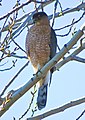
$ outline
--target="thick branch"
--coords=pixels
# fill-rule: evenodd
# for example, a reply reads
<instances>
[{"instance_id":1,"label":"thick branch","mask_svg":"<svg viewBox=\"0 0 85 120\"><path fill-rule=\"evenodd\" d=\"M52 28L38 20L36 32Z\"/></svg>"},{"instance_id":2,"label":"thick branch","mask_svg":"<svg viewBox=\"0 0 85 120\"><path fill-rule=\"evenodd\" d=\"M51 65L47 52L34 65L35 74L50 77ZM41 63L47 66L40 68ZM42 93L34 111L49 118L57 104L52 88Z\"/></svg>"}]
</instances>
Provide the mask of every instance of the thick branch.
<instances>
[{"instance_id":1,"label":"thick branch","mask_svg":"<svg viewBox=\"0 0 85 120\"><path fill-rule=\"evenodd\" d=\"M59 51L60 52L55 55L57 56L53 56L55 57L49 61L36 75L23 86L17 90L15 91L14 92L12 96L11 95L11 100L4 106L4 110L1 110L0 112L0 116L1 116L10 108L12 104L25 94L32 86L38 82L41 78L45 76L45 73L47 73L47 71L53 67L67 52L76 44L80 37L84 34L83 30L85 26L84 24L80 30L78 30L78 31L68 43L64 45L64 47Z\"/></svg>"},{"instance_id":2,"label":"thick branch","mask_svg":"<svg viewBox=\"0 0 85 120\"><path fill-rule=\"evenodd\" d=\"M85 42L83 42L81 47L81 44L72 54L65 58L61 61L58 61L60 62L55 65L57 71L58 70L63 66L63 65L72 60L74 60L80 62L85 63L85 59L78 57L75 56L78 55L81 51L85 49Z\"/></svg>"},{"instance_id":3,"label":"thick branch","mask_svg":"<svg viewBox=\"0 0 85 120\"><path fill-rule=\"evenodd\" d=\"M55 109L49 111L37 116L30 118L29 118L25 120L40 120L54 114L62 112L67 109L80 104L83 103L85 103L85 97L74 101L71 101L71 102L64 105Z\"/></svg>"}]
</instances>

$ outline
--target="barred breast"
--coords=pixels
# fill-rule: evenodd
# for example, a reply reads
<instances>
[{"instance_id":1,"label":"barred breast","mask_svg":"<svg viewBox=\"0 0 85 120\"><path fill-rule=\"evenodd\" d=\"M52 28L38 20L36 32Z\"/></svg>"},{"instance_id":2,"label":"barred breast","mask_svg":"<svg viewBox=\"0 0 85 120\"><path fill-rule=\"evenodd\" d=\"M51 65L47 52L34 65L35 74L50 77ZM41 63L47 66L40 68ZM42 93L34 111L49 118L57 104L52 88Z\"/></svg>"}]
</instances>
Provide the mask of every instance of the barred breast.
<instances>
[{"instance_id":1,"label":"barred breast","mask_svg":"<svg viewBox=\"0 0 85 120\"><path fill-rule=\"evenodd\" d=\"M50 45L49 47L50 41L50 34L51 30L50 26L42 25L44 26L39 26L33 25L30 29L28 34L27 37L26 44L27 44L26 46L29 50L28 49L29 53L29 57L33 66L34 66L36 69L39 64L42 68L44 64L46 64L49 59L50 53Z\"/></svg>"}]
</instances>

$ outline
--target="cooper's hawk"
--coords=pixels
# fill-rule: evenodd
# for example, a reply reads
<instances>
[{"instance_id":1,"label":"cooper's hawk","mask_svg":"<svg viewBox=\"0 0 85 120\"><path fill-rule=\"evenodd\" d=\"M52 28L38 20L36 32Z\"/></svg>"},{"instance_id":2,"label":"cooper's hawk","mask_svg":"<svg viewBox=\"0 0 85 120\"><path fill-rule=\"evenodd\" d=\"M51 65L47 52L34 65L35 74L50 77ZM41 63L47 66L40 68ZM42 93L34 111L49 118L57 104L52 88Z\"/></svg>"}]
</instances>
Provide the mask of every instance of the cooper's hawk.
<instances>
[{"instance_id":1,"label":"cooper's hawk","mask_svg":"<svg viewBox=\"0 0 85 120\"><path fill-rule=\"evenodd\" d=\"M52 58L53 58L56 53L56 48L57 42L56 35L53 29L51 28L50 23L48 19L48 17L45 12L39 12L33 15L33 19L34 25L30 28L28 34L27 32L26 43L26 50L28 57L30 60L34 69L35 73L39 70ZM51 80L53 71L54 69L54 67L46 73L46 77L42 79L38 82L39 86L37 101L38 109L40 110L46 106L47 96L47 90L48 82Z\"/></svg>"}]
</instances>

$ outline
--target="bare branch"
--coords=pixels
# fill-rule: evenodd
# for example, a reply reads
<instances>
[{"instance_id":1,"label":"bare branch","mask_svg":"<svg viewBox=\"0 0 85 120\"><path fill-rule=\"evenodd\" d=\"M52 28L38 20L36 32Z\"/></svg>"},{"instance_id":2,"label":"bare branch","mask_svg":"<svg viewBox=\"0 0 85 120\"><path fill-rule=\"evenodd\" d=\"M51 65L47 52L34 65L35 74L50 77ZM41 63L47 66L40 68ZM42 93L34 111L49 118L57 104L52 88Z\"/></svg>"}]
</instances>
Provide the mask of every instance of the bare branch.
<instances>
[{"instance_id":1,"label":"bare branch","mask_svg":"<svg viewBox=\"0 0 85 120\"><path fill-rule=\"evenodd\" d=\"M5 87L0 95L1 96L4 94L8 87L12 84L16 77L18 77L18 76L27 65L28 65L29 61L16 73L16 74Z\"/></svg>"},{"instance_id":2,"label":"bare branch","mask_svg":"<svg viewBox=\"0 0 85 120\"><path fill-rule=\"evenodd\" d=\"M3 30L7 21L9 17L10 16L7 16L5 22L4 22L1 32Z\"/></svg>"},{"instance_id":3,"label":"bare branch","mask_svg":"<svg viewBox=\"0 0 85 120\"><path fill-rule=\"evenodd\" d=\"M60 28L54 30L61 30L65 28L69 27L77 23L84 17L85 13L84 11L83 13L79 19L75 21L73 21L75 19L72 20L73 22L70 24Z\"/></svg>"},{"instance_id":4,"label":"bare branch","mask_svg":"<svg viewBox=\"0 0 85 120\"><path fill-rule=\"evenodd\" d=\"M28 59L28 57L26 56L22 56L16 55L16 54L12 52L13 53L8 54L10 53L3 53L6 54L5 56L0 58L0 62L6 58L9 57L13 57L23 59Z\"/></svg>"},{"instance_id":5,"label":"bare branch","mask_svg":"<svg viewBox=\"0 0 85 120\"><path fill-rule=\"evenodd\" d=\"M35 88L36 88L36 84L34 87L34 91L32 93L31 91L32 98L30 103L29 104L28 108L24 113L19 119L20 120L28 113L33 103L34 98L37 91Z\"/></svg>"},{"instance_id":6,"label":"bare branch","mask_svg":"<svg viewBox=\"0 0 85 120\"><path fill-rule=\"evenodd\" d=\"M13 61L12 62L12 66L8 68L0 70L1 72L11 70L14 66L15 68L15 65L17 61L17 60Z\"/></svg>"},{"instance_id":7,"label":"bare branch","mask_svg":"<svg viewBox=\"0 0 85 120\"><path fill-rule=\"evenodd\" d=\"M0 65L0 67L3 66L9 62L7 60L6 62Z\"/></svg>"},{"instance_id":8,"label":"bare branch","mask_svg":"<svg viewBox=\"0 0 85 120\"><path fill-rule=\"evenodd\" d=\"M74 57L74 59L75 61L85 63L85 59L84 58L76 57L78 56Z\"/></svg>"},{"instance_id":9,"label":"bare branch","mask_svg":"<svg viewBox=\"0 0 85 120\"><path fill-rule=\"evenodd\" d=\"M85 63L85 59L75 56L69 55L71 56L69 56L66 58L65 58L61 61L56 64L55 67L56 68L55 71L58 70L58 72L60 68L64 65L70 61L76 60L74 61Z\"/></svg>"},{"instance_id":10,"label":"bare branch","mask_svg":"<svg viewBox=\"0 0 85 120\"><path fill-rule=\"evenodd\" d=\"M63 35L57 35L56 33L56 37L57 36L63 37L68 36L72 29L73 25L73 24L72 24L69 30L68 33L67 33ZM72 21L72 23L74 22L74 18Z\"/></svg>"},{"instance_id":11,"label":"bare branch","mask_svg":"<svg viewBox=\"0 0 85 120\"><path fill-rule=\"evenodd\" d=\"M11 54L12 57L23 59L28 59L28 57L26 56L18 56L20 55Z\"/></svg>"},{"instance_id":12,"label":"bare branch","mask_svg":"<svg viewBox=\"0 0 85 120\"><path fill-rule=\"evenodd\" d=\"M65 58L61 61L60 61L55 65L56 69L54 70L59 70L63 65L70 61L74 60L80 62L85 63L85 59L75 56L77 55L83 50L85 49L85 42L83 42L81 47L81 44L72 54Z\"/></svg>"},{"instance_id":13,"label":"bare branch","mask_svg":"<svg viewBox=\"0 0 85 120\"><path fill-rule=\"evenodd\" d=\"M36 11L37 10L33 11L30 15L30 13L28 13L21 18L20 21L25 18L26 17L27 17L25 21L22 23L18 23L18 26L17 24L16 26L17 23L15 22L19 22L19 20L17 20L14 22L16 23L13 29L15 29L17 27L19 27L14 33L13 36L23 28L23 27L33 24L33 22L31 18L32 16ZM59 12L55 13L55 18L60 17L63 15L67 14L68 13L77 11L81 10L85 8L85 3L84 2L82 3L76 7L72 8L67 8L64 10L62 10L62 15L61 12ZM52 0L48 1L47 0L43 3L43 7L44 7L49 4L55 1L56 0ZM3 32L6 30L8 30L8 26L5 27L7 28L3 28L2 31ZM50 21L53 17L53 15L51 15L47 18L49 18ZM40 10L41 9L41 5L36 9ZM19 26L20 24L20 27Z\"/></svg>"},{"instance_id":14,"label":"bare branch","mask_svg":"<svg viewBox=\"0 0 85 120\"><path fill-rule=\"evenodd\" d=\"M64 11L63 9L61 14L60 12L55 13L55 16L56 18L66 14L69 13L82 10L85 9L85 2L82 3L76 7L72 8L66 8ZM50 15L49 18L49 19L53 19L52 18L53 15Z\"/></svg>"},{"instance_id":15,"label":"bare branch","mask_svg":"<svg viewBox=\"0 0 85 120\"><path fill-rule=\"evenodd\" d=\"M52 27L53 27L55 20L55 15L58 3L59 3L59 0L56 0L54 9L52 22Z\"/></svg>"},{"instance_id":16,"label":"bare branch","mask_svg":"<svg viewBox=\"0 0 85 120\"><path fill-rule=\"evenodd\" d=\"M33 24L33 22L31 18L32 16L36 12L36 10L32 12L25 14L25 15L17 20L13 21L15 22L15 25L13 26L13 29L14 29L16 28L19 27L19 31L23 26L26 26L27 23L27 26ZM47 6L49 4L55 1L55 0L45 0L45 2L43 3L43 7ZM9 27L9 25L6 26L2 29L2 32L7 31ZM39 7L37 8L39 10L42 8L42 5L39 5ZM26 20L23 23L19 21L21 21L26 18ZM21 25L22 24L22 27L19 27L19 25ZM26 17L27 17L27 18ZM17 23L18 22L18 23ZM20 22L20 23L19 23Z\"/></svg>"},{"instance_id":17,"label":"bare branch","mask_svg":"<svg viewBox=\"0 0 85 120\"><path fill-rule=\"evenodd\" d=\"M84 115L85 111L85 109L81 114L76 120L78 120Z\"/></svg>"},{"instance_id":18,"label":"bare branch","mask_svg":"<svg viewBox=\"0 0 85 120\"><path fill-rule=\"evenodd\" d=\"M33 11L35 12L31 12L33 13L27 17L27 18L22 24L12 35L13 36L17 33L24 27L24 29L26 25L27 26L33 23L32 18L31 20L32 15L37 11ZM63 10L62 15L66 14L71 12L71 10L68 10L67 12L67 9L65 13L65 10ZM60 14L59 16L60 12L56 13L55 14L55 18L60 17ZM53 15L51 15L48 17L50 21L51 18L52 20ZM75 9L77 12L78 8L77 10L78 5L76 8L71 8L74 10ZM83 13L83 14L78 21L80 20L81 20L81 19L84 15L85 13ZM73 22L76 23L77 21ZM82 3L81 6L83 6ZM83 4L85 5L84 2ZM52 2L53 2L53 1L52 0ZM45 3L45 5L46 5L46 4ZM79 6L80 6L80 5L79 4ZM38 7L38 9L39 9L39 8ZM81 10L81 9L80 8L80 10ZM74 11L74 12L75 12L76 11Z\"/></svg>"},{"instance_id":19,"label":"bare branch","mask_svg":"<svg viewBox=\"0 0 85 120\"><path fill-rule=\"evenodd\" d=\"M17 11L30 3L33 2L41 3L40 1L30 0L24 3L18 7L14 9L6 14L0 17L0 21L1 20L7 17L16 11ZM45 2L41 2L43 3Z\"/></svg>"},{"instance_id":20,"label":"bare branch","mask_svg":"<svg viewBox=\"0 0 85 120\"><path fill-rule=\"evenodd\" d=\"M72 101L66 104L55 109L49 111L37 116L30 118L25 119L27 120L40 120L54 114L62 112L65 110L74 106L76 106L80 104L85 102L85 97L79 99L78 100Z\"/></svg>"},{"instance_id":21,"label":"bare branch","mask_svg":"<svg viewBox=\"0 0 85 120\"><path fill-rule=\"evenodd\" d=\"M22 31L22 28L24 30L25 27L28 26L28 24L33 24L33 22L32 19L31 19L32 15L36 12L36 10L32 12L32 14L28 16L27 19L20 26L18 29L12 33L12 36L14 40L14 38L16 38L17 35L16 35L20 30ZM50 1L48 1L46 0L45 4L43 3L43 6L49 5L47 5L54 1L54 0L50 0ZM38 7L38 10L41 9L41 6ZM16 36L14 36L15 34ZM14 36L14 37L13 36Z\"/></svg>"},{"instance_id":22,"label":"bare branch","mask_svg":"<svg viewBox=\"0 0 85 120\"><path fill-rule=\"evenodd\" d=\"M22 96L34 85L43 77L46 75L44 74L48 72L47 71L51 69L61 58L63 58L64 55L76 44L80 37L84 34L83 30L85 26L84 24L77 32L70 41L66 44L64 46L59 52L59 53L56 54L43 68L38 72L37 73L32 79L31 77L31 81L30 79L26 84L15 91L14 90L14 94L11 96L10 100L11 99L6 105L5 103L4 110L1 110L0 112L0 116L2 116L12 105L15 101L16 101Z\"/></svg>"},{"instance_id":23,"label":"bare branch","mask_svg":"<svg viewBox=\"0 0 85 120\"><path fill-rule=\"evenodd\" d=\"M21 49L26 55L26 51L20 47L20 45L16 43L14 39L11 40L15 43L16 47L17 45L19 49Z\"/></svg>"}]
</instances>

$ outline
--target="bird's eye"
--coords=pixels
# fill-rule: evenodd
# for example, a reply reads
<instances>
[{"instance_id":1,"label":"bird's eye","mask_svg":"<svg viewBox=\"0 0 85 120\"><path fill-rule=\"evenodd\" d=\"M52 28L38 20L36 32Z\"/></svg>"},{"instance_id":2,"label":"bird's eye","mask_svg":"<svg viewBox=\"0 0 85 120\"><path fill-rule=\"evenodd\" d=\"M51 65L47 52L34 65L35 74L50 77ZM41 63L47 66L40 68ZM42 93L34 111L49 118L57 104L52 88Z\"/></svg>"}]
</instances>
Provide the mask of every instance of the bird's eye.
<instances>
[{"instance_id":1,"label":"bird's eye","mask_svg":"<svg viewBox=\"0 0 85 120\"><path fill-rule=\"evenodd\" d=\"M38 15L39 18L42 16Z\"/></svg>"}]
</instances>

